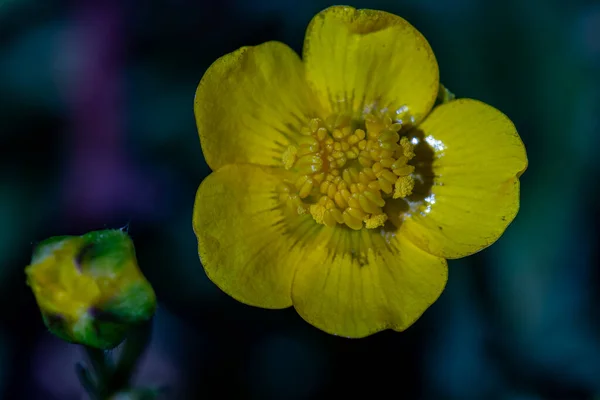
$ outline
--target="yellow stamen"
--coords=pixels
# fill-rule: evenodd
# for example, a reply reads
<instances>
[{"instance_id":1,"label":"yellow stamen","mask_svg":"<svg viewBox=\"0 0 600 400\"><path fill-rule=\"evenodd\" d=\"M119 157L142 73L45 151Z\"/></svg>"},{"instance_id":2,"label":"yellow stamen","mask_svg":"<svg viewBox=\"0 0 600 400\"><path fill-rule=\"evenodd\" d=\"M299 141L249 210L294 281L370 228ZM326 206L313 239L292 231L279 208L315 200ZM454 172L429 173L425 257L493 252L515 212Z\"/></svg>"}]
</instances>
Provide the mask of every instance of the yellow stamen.
<instances>
[{"instance_id":1,"label":"yellow stamen","mask_svg":"<svg viewBox=\"0 0 600 400\"><path fill-rule=\"evenodd\" d=\"M310 212L313 217L317 223L324 224L324 216L326 212L326 210L324 206L320 204L314 204L310 206Z\"/></svg>"},{"instance_id":2,"label":"yellow stamen","mask_svg":"<svg viewBox=\"0 0 600 400\"><path fill-rule=\"evenodd\" d=\"M383 209L387 199L407 198L412 192L415 183L411 175L415 168L407 163L415 156L413 146L409 140L402 135L403 121L397 117L383 113L370 113L359 119L334 115L324 120L313 117L301 131L303 135L298 141L297 146L289 145L282 155L283 167L298 173L294 183L289 183L280 192L280 199L291 205L300 214L309 213L317 223L329 226L344 224L352 229L373 229L383 226L388 218ZM402 116L404 120L408 120L406 111Z\"/></svg>"},{"instance_id":3,"label":"yellow stamen","mask_svg":"<svg viewBox=\"0 0 600 400\"><path fill-rule=\"evenodd\" d=\"M410 176L403 176L398 178L396 182L393 197L395 199L407 197L411 194L414 187L414 179Z\"/></svg>"},{"instance_id":4,"label":"yellow stamen","mask_svg":"<svg viewBox=\"0 0 600 400\"><path fill-rule=\"evenodd\" d=\"M287 170L291 169L296 161L297 157L297 153L298 149L296 147L292 146L288 146L288 147L284 153L283 152L282 158L284 165L285 169L287 169Z\"/></svg>"},{"instance_id":5,"label":"yellow stamen","mask_svg":"<svg viewBox=\"0 0 600 400\"><path fill-rule=\"evenodd\" d=\"M380 227L384 225L388 218L389 217L385 214L377 214L379 215L374 215L369 218L365 219L365 227L369 229L374 229Z\"/></svg>"}]
</instances>

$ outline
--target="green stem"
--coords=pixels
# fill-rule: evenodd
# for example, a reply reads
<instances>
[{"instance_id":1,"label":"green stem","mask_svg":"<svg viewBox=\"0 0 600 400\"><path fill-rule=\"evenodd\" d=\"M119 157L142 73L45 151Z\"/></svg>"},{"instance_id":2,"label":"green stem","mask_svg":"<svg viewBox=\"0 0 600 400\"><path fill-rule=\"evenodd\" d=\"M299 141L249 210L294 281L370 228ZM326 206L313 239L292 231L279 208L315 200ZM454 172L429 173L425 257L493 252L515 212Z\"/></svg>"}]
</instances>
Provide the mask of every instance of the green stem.
<instances>
[{"instance_id":1,"label":"green stem","mask_svg":"<svg viewBox=\"0 0 600 400\"><path fill-rule=\"evenodd\" d=\"M86 392L93 400L97 400L96 397L96 385L91 374L89 370L84 367L81 363L76 363L76 373L78 377L81 384Z\"/></svg>"},{"instance_id":2,"label":"green stem","mask_svg":"<svg viewBox=\"0 0 600 400\"><path fill-rule=\"evenodd\" d=\"M90 387L90 380L93 393L90 393L93 399L100 400L105 399L107 395L106 391L107 385L111 375L111 368L110 361L107 354L104 350L84 346L88 358L91 365L91 370L93 371L93 375L95 379L91 379L91 375L89 371L85 371L87 382L81 384ZM82 377L80 374L80 380Z\"/></svg>"},{"instance_id":3,"label":"green stem","mask_svg":"<svg viewBox=\"0 0 600 400\"><path fill-rule=\"evenodd\" d=\"M128 389L133 372L134 372L140 357L148 345L151 335L151 320L131 329L123 345L124 346L120 357L116 363L112 360L107 351L85 346L85 349L90 362L94 378L90 372L80 365L77 368L77 374L82 385L93 400L107 400L117 393Z\"/></svg>"},{"instance_id":4,"label":"green stem","mask_svg":"<svg viewBox=\"0 0 600 400\"><path fill-rule=\"evenodd\" d=\"M135 371L139 359L145 350L151 338L151 320L141 325L132 328L127 339L120 359L114 369L111 382L114 392L124 389L128 386L132 375Z\"/></svg>"}]
</instances>

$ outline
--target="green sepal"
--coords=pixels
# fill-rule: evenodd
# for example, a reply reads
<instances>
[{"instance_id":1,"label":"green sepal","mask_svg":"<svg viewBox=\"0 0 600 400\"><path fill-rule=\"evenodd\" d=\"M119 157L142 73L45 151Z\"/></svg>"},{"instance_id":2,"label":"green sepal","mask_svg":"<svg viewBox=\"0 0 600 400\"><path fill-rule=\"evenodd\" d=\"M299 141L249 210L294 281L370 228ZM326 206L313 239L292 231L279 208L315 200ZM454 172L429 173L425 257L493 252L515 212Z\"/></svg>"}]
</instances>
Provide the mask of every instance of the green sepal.
<instances>
[{"instance_id":1,"label":"green sepal","mask_svg":"<svg viewBox=\"0 0 600 400\"><path fill-rule=\"evenodd\" d=\"M439 85L438 94L436 100L436 105L443 104L451 101L455 99L456 97L453 93L448 90L444 85L440 83Z\"/></svg>"}]
</instances>

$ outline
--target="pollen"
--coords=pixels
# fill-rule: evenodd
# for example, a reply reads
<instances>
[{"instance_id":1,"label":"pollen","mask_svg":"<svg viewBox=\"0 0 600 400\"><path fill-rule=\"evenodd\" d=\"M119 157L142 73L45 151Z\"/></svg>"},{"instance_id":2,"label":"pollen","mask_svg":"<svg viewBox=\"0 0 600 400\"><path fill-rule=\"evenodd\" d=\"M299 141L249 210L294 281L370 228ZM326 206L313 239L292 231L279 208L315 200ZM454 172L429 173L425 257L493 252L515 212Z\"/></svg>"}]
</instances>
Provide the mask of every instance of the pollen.
<instances>
[{"instance_id":1,"label":"pollen","mask_svg":"<svg viewBox=\"0 0 600 400\"><path fill-rule=\"evenodd\" d=\"M365 227L369 229L374 229L380 227L384 225L388 218L386 214L380 214L372 216L372 217L365 220Z\"/></svg>"},{"instance_id":2,"label":"pollen","mask_svg":"<svg viewBox=\"0 0 600 400\"><path fill-rule=\"evenodd\" d=\"M414 185L414 179L410 176L399 176L395 184L394 192L393 197L394 199L403 198L409 196L412 192Z\"/></svg>"},{"instance_id":3,"label":"pollen","mask_svg":"<svg viewBox=\"0 0 600 400\"><path fill-rule=\"evenodd\" d=\"M282 163L284 168L296 173L297 180L286 183L280 193L280 199L286 202L300 214L309 213L317 223L328 226L343 225L355 230L364 228L373 229L383 226L388 218L383 209L388 200L409 197L414 187L413 166L408 164L415 155L413 145L405 136L401 136L404 117L383 112L372 112L359 118L342 115L334 115L324 120L319 118L311 119L301 131L301 137L295 145L288 146L282 153Z\"/></svg>"},{"instance_id":4,"label":"pollen","mask_svg":"<svg viewBox=\"0 0 600 400\"><path fill-rule=\"evenodd\" d=\"M294 164L296 160L297 148L293 146L288 146L288 147L284 153L283 152L282 158L284 165L285 168L289 170Z\"/></svg>"}]
</instances>

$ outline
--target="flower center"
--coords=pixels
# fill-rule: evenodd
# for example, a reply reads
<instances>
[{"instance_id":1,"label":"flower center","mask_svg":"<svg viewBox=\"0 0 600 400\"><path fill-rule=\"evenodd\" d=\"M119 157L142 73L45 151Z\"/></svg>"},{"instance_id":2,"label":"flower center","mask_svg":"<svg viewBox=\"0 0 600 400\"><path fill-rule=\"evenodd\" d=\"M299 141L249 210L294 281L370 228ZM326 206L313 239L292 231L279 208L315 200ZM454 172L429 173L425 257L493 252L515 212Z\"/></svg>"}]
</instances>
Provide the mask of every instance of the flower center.
<instances>
[{"instance_id":1,"label":"flower center","mask_svg":"<svg viewBox=\"0 0 600 400\"><path fill-rule=\"evenodd\" d=\"M295 182L289 182L281 191L282 199L292 205L299 214L310 213L316 222L329 226L344 224L353 229L358 230L364 227L371 229L383 226L388 218L383 209L388 199L403 198L411 194L414 186L414 180L411 175L415 168L407 163L414 157L413 144L405 137L401 137L399 133L404 124L397 114L393 119L388 113L371 113L358 120L345 116L333 116L324 121L318 118L312 119L302 131L302 136L297 146L289 146L281 156L285 168L298 173L299 177Z\"/></svg>"}]
</instances>

